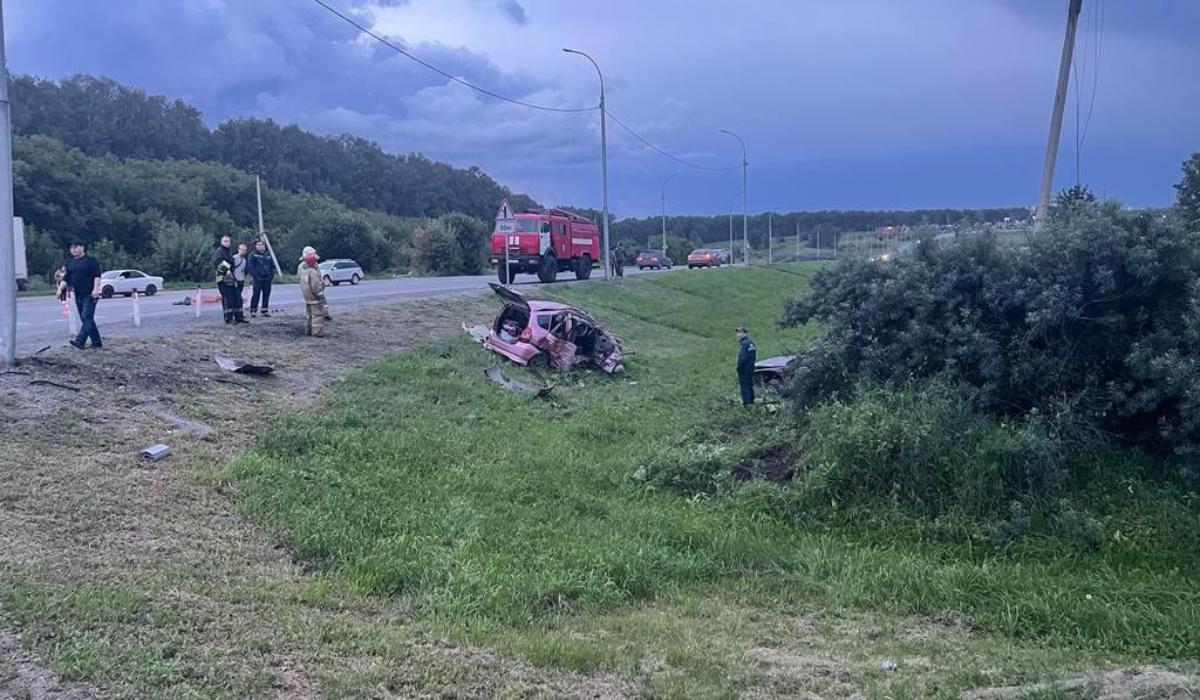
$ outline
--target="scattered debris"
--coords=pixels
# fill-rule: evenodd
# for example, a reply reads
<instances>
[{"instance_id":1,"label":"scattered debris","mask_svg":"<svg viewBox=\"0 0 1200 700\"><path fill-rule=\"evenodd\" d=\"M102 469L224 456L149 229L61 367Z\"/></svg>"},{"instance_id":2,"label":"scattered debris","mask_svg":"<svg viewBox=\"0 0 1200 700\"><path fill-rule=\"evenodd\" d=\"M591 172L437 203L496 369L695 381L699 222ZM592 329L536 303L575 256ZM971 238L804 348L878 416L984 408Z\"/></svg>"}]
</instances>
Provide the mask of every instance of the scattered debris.
<instances>
[{"instance_id":1,"label":"scattered debris","mask_svg":"<svg viewBox=\"0 0 1200 700\"><path fill-rule=\"evenodd\" d=\"M481 324L468 328L464 322L462 325L464 331L468 333L475 342L482 344L486 341L490 333L488 327Z\"/></svg>"},{"instance_id":2,"label":"scattered debris","mask_svg":"<svg viewBox=\"0 0 1200 700\"><path fill-rule=\"evenodd\" d=\"M140 457L148 461L155 462L160 460L170 455L172 451L166 444L158 443L144 449L139 453Z\"/></svg>"},{"instance_id":3,"label":"scattered debris","mask_svg":"<svg viewBox=\"0 0 1200 700\"><path fill-rule=\"evenodd\" d=\"M238 360L225 356L217 355L212 359L224 370L240 374L263 375L272 373L274 369L271 365L257 364L247 361Z\"/></svg>"},{"instance_id":4,"label":"scattered debris","mask_svg":"<svg viewBox=\"0 0 1200 700\"><path fill-rule=\"evenodd\" d=\"M490 380L500 385L506 390L542 398L548 396L554 387L553 383L539 388L520 382L506 378L498 365L491 365L484 370L485 376Z\"/></svg>"},{"instance_id":5,"label":"scattered debris","mask_svg":"<svg viewBox=\"0 0 1200 700\"><path fill-rule=\"evenodd\" d=\"M529 300L511 289L492 283L493 289L506 303L482 342L490 350L518 364L534 366L542 365L564 370L579 364L591 363L611 375L622 370L621 362L627 353L622 350L620 339L607 331L588 313L576 307L557 302ZM475 329L469 331L475 338Z\"/></svg>"},{"instance_id":6,"label":"scattered debris","mask_svg":"<svg viewBox=\"0 0 1200 700\"><path fill-rule=\"evenodd\" d=\"M213 428L203 422L191 420L160 409L150 412L155 416L160 418L186 434L194 437L203 438L210 436L214 432Z\"/></svg>"},{"instance_id":7,"label":"scattered debris","mask_svg":"<svg viewBox=\"0 0 1200 700\"><path fill-rule=\"evenodd\" d=\"M61 384L50 380L40 379L35 379L29 382L30 385L47 385L67 390L78 393L81 390L77 387Z\"/></svg>"},{"instance_id":8,"label":"scattered debris","mask_svg":"<svg viewBox=\"0 0 1200 700\"><path fill-rule=\"evenodd\" d=\"M172 303L172 305L177 305L188 306L192 305L192 296L186 296L181 299L177 301Z\"/></svg>"}]
</instances>

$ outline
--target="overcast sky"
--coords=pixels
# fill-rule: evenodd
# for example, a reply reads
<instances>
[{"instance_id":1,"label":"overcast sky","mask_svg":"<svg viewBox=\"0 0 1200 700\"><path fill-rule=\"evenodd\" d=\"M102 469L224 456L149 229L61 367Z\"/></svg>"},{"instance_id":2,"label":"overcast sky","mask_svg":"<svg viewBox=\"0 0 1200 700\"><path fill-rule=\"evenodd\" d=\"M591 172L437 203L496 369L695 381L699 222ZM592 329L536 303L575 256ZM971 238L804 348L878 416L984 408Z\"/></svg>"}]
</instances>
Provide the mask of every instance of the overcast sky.
<instances>
[{"instance_id":1,"label":"overcast sky","mask_svg":"<svg viewBox=\"0 0 1200 700\"><path fill-rule=\"evenodd\" d=\"M740 146L719 129L738 131L749 147L749 210L1031 205L1036 195L1065 23L1067 0L325 0L331 5L454 75L523 101L561 107L594 106L599 94L595 71L585 59L560 52L565 45L589 52L604 69L610 112L649 140L685 160L715 168L740 162ZM311 0L8 0L4 5L10 70L54 78L81 72L103 74L153 93L182 97L199 107L210 125L234 116L269 117L327 134L348 132L376 140L390 152L415 152L463 166L477 164L505 184L546 202L600 207L599 113L561 114L529 110L475 93L361 36ZM1056 176L1056 189L1076 182L1076 96L1086 134L1079 160L1080 179L1098 192L1136 204L1169 204L1182 160L1200 145L1200 0L1084 0L1072 87ZM620 216L657 214L664 178L680 171L666 189L668 212L713 213L740 207L740 171L697 171L659 156L609 122L611 209Z\"/></svg>"}]
</instances>

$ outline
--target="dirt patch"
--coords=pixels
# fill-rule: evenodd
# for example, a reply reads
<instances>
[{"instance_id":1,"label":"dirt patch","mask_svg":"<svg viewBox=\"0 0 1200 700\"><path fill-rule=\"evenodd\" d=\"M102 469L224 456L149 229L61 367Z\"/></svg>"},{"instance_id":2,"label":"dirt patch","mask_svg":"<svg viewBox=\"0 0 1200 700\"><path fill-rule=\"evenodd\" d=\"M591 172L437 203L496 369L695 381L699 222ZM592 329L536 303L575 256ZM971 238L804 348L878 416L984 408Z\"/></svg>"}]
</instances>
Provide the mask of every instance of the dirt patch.
<instances>
[{"instance_id":1,"label":"dirt patch","mask_svg":"<svg viewBox=\"0 0 1200 700\"><path fill-rule=\"evenodd\" d=\"M30 700L90 700L95 697L90 691L82 687L62 682L59 676L40 663L27 651L22 647L20 637L12 630L0 629L0 700L23 698Z\"/></svg>"},{"instance_id":2,"label":"dirt patch","mask_svg":"<svg viewBox=\"0 0 1200 700\"><path fill-rule=\"evenodd\" d=\"M756 678L756 683L741 697L746 698L789 697L820 698L843 698L860 697L861 693L854 683L854 674L849 666L837 660L823 656L802 654L770 648L756 647L747 651L744 658L752 669L751 676Z\"/></svg>"},{"instance_id":3,"label":"dirt patch","mask_svg":"<svg viewBox=\"0 0 1200 700\"><path fill-rule=\"evenodd\" d=\"M739 481L746 481L754 479L762 479L781 484L790 483L796 475L797 463L797 456L794 446L785 443L781 443L761 448L750 455L732 469L733 477Z\"/></svg>"},{"instance_id":4,"label":"dirt patch","mask_svg":"<svg viewBox=\"0 0 1200 700\"><path fill-rule=\"evenodd\" d=\"M1051 695L1055 697L1086 698L1097 700L1121 700L1127 698L1137 698L1141 700L1189 700L1200 697L1200 684L1193 678L1158 666L1146 666L1141 668L1101 671L1087 673L1056 681L1020 686L997 687L971 690L960 694L960 700L1012 700L1033 695Z\"/></svg>"},{"instance_id":5,"label":"dirt patch","mask_svg":"<svg viewBox=\"0 0 1200 700\"><path fill-rule=\"evenodd\" d=\"M421 641L404 601L364 597L304 571L274 536L243 520L220 467L231 456L251 446L265 423L283 414L318 407L321 390L368 361L460 335L462 322L487 321L495 312L495 301L481 295L355 310L338 316L320 340L303 336L303 319L280 317L235 327L211 326L159 338L113 339L100 351L78 351L64 344L23 360L14 370L0 374L0 421L6 426L0 453L0 599L10 631L0 635L0 698L85 698L86 691L65 686L34 659L47 659L94 685L103 697L304 697L354 695L414 697L462 687L466 694L613 697L625 695L625 686L611 678L533 669L508 659L469 649L432 649ZM245 376L223 371L212 358L225 354L275 366L272 376ZM173 455L154 464L138 460L138 451L158 441L170 445Z\"/></svg>"}]
</instances>

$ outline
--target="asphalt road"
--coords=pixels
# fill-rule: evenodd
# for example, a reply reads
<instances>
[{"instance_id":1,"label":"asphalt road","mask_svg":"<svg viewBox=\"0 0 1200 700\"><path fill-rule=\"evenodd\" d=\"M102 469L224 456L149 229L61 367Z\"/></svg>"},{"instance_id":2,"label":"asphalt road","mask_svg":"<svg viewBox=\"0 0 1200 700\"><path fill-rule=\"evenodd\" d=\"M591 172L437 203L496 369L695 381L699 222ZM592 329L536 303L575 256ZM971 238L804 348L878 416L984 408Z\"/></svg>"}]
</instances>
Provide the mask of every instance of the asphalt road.
<instances>
[{"instance_id":1,"label":"asphalt road","mask_svg":"<svg viewBox=\"0 0 1200 700\"><path fill-rule=\"evenodd\" d=\"M152 297L140 297L138 303L141 326L135 327L133 315L134 304L132 299L121 297L100 300L97 306L96 321L105 340L178 332L202 324L218 324L224 322L220 303L203 303L198 317L195 306L174 305L178 301L195 294L191 291L162 291ZM364 281L355 287L346 283L326 289L331 312L336 315L339 311L364 305L383 304L412 299L444 297L486 290L488 283L496 280L495 273L487 275L448 277L401 277ZM65 344L69 337L68 319L61 304L50 294L44 297L25 297L18 300L17 355L27 355L47 345ZM297 284L274 285L272 290L271 307L286 317L302 318L304 306ZM560 273L557 284L603 282L602 271L596 270L591 280L580 282L570 273ZM538 283L533 275L521 275L515 286L533 286ZM202 290L205 295L216 295L215 285ZM638 269L626 267L625 275L639 275ZM251 290L247 288L244 295L248 305Z\"/></svg>"}]
</instances>

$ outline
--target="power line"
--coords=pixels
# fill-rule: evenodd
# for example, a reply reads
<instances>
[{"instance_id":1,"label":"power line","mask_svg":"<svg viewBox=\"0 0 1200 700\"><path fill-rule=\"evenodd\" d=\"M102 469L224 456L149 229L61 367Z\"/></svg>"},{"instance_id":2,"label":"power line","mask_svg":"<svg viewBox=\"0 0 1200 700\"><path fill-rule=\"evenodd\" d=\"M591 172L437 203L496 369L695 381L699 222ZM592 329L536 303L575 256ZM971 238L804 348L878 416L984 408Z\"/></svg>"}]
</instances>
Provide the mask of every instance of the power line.
<instances>
[{"instance_id":1,"label":"power line","mask_svg":"<svg viewBox=\"0 0 1200 700\"><path fill-rule=\"evenodd\" d=\"M726 171L735 169L742 166L739 164L730 166L720 167L706 166L690 162L680 158L664 150L640 135L630 127L625 124L609 111L608 116L623 129L631 135L650 148L660 154L682 165L699 170L714 171Z\"/></svg>"},{"instance_id":2,"label":"power line","mask_svg":"<svg viewBox=\"0 0 1200 700\"><path fill-rule=\"evenodd\" d=\"M312 0L314 2L362 33L396 52L450 80L483 94L496 99L533 109L551 112L568 113L580 113L598 110L599 106L575 108L561 108L535 104L512 98L499 94L455 76L428 62L423 60L412 54L332 7L322 0Z\"/></svg>"},{"instance_id":3,"label":"power line","mask_svg":"<svg viewBox=\"0 0 1200 700\"><path fill-rule=\"evenodd\" d=\"M428 62L421 59L332 7L323 0L312 0L318 5L362 33L403 56L452 81L493 98L533 109L551 112L568 113L579 113L595 111L600 107L569 108L561 108L535 104L512 98L502 95L455 76ZM680 164L694 169L710 171L725 171L734 169L741 166L737 165L722 167L706 166L690 162L674 155L661 148L639 134L610 112L606 113L624 130L654 151Z\"/></svg>"}]
</instances>

